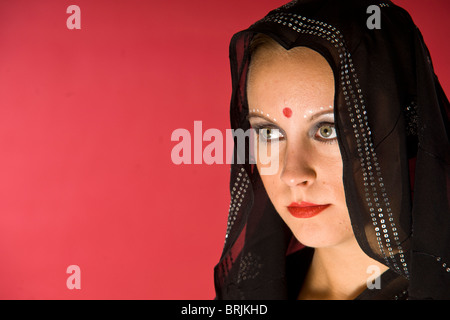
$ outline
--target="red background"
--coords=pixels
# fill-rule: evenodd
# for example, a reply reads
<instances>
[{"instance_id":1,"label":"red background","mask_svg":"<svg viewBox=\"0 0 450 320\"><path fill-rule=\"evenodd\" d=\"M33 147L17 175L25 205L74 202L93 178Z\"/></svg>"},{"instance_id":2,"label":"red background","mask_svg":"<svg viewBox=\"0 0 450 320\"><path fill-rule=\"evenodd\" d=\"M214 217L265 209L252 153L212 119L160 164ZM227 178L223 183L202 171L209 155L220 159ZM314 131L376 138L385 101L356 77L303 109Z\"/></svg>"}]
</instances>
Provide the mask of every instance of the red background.
<instances>
[{"instance_id":1,"label":"red background","mask_svg":"<svg viewBox=\"0 0 450 320\"><path fill-rule=\"evenodd\" d=\"M192 132L194 119L203 121L203 129L217 128L224 132L229 125L230 78L228 60L228 43L233 33L246 27L287 0L230 0L224 1L198 0L146 1L138 0L0 1L0 299L210 299L214 298L213 269L220 256L225 235L228 206L229 165L173 165L170 155L172 147L171 134L176 128L185 128ZM450 67L447 61L450 51L447 39L450 4L449 0L396 0L408 10L423 33L445 91L450 94ZM66 7L76 3L81 9L81 30L68 30ZM66 268L73 263L81 268L81 290L68 290Z\"/></svg>"}]
</instances>

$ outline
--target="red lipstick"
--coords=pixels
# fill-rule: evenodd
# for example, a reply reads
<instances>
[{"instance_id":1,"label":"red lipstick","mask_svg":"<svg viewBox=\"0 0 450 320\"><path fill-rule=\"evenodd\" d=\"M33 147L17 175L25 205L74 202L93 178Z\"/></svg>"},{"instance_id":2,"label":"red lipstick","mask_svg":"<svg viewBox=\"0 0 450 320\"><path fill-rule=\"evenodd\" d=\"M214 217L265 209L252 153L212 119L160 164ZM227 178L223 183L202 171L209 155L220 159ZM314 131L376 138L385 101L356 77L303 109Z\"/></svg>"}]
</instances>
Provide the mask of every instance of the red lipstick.
<instances>
[{"instance_id":1,"label":"red lipstick","mask_svg":"<svg viewBox=\"0 0 450 320\"><path fill-rule=\"evenodd\" d=\"M313 203L303 202L304 201L300 202L302 203L292 202L287 208L292 215L297 218L309 218L313 217L317 215L330 206L330 204L324 205L318 205Z\"/></svg>"}]
</instances>

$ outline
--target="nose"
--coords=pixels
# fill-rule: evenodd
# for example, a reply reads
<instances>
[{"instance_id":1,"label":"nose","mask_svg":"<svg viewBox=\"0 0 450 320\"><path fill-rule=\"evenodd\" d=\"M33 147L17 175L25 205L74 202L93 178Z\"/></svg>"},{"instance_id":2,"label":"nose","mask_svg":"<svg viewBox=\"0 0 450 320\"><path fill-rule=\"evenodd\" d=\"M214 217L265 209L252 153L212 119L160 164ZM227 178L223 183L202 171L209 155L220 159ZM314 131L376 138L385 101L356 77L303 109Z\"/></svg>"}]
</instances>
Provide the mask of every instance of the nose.
<instances>
[{"instance_id":1,"label":"nose","mask_svg":"<svg viewBox=\"0 0 450 320\"><path fill-rule=\"evenodd\" d=\"M290 187L298 187L296 186L306 187L310 186L315 180L317 175L313 165L313 156L310 149L309 150L298 145L296 146L288 146L287 151L286 149L284 160L282 165L281 180L285 183Z\"/></svg>"}]
</instances>

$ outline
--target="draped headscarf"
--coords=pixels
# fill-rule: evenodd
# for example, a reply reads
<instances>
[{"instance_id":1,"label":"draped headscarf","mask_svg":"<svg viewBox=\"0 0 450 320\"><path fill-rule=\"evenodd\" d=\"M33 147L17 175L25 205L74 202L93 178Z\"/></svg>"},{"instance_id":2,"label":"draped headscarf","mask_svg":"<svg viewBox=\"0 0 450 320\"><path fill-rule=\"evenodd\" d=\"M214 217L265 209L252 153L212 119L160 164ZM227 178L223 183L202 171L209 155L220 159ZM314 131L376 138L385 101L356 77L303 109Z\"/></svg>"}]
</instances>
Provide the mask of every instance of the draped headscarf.
<instances>
[{"instance_id":1,"label":"draped headscarf","mask_svg":"<svg viewBox=\"0 0 450 320\"><path fill-rule=\"evenodd\" d=\"M266 34L287 50L297 46L309 47L323 55L333 70L335 81L334 113L339 146L343 163L343 184L353 231L360 247L368 256L386 265L389 270L407 281L407 296L411 299L450 299L450 191L449 103L434 72L429 53L420 32L407 12L390 1L344 0L297 0L274 10L245 30L234 35L230 44L230 58L232 78L232 93L230 115L232 129L249 129L246 89L247 74L251 58L250 44L256 34ZM245 163L234 163L231 168L230 185L231 199L225 243L222 255L214 271L216 299L287 299L290 278L286 261L293 252L305 249L295 243L291 232L276 212L265 190L255 165L251 162L247 153ZM380 10L380 28L370 28L367 21L370 15L366 9L375 4Z\"/></svg>"}]
</instances>

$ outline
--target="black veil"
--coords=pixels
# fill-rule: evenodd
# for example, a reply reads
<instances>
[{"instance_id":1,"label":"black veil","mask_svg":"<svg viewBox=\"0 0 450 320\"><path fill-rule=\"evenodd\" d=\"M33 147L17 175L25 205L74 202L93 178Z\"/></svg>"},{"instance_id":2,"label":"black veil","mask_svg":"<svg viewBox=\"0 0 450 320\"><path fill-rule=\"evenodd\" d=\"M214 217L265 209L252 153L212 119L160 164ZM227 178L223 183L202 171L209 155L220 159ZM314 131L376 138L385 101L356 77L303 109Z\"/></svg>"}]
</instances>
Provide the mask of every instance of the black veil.
<instances>
[{"instance_id":1,"label":"black veil","mask_svg":"<svg viewBox=\"0 0 450 320\"><path fill-rule=\"evenodd\" d=\"M289 3L273 11L247 29L234 35L230 44L230 58L232 78L232 93L230 113L232 129L250 129L247 118L246 79L250 58L249 46L255 34L264 33L287 49L297 46L307 46L322 54L333 69L335 80L335 119L339 145L343 161L343 181L348 208L354 233L360 246L367 255L384 264L408 283L408 295L410 299L450 299L450 169L449 124L450 106L434 72L429 53L420 33L407 12L389 1L343 0L298 0ZM230 180L231 201L225 243L222 255L214 271L216 299L288 299L289 279L286 261L290 254L304 249L294 238L271 204L257 171L246 152L246 162L232 164ZM367 7L375 4L381 12L381 29L369 29Z\"/></svg>"}]
</instances>

